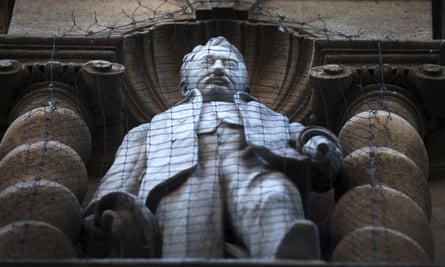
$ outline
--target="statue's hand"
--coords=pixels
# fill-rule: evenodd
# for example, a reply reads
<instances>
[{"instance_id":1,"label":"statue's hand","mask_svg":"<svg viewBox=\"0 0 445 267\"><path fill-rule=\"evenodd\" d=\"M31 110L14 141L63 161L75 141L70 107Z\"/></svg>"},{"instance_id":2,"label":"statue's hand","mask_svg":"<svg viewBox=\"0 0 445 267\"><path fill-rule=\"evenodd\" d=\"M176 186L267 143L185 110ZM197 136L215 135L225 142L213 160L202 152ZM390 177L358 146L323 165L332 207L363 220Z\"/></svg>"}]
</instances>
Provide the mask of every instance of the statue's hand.
<instances>
[{"instance_id":1,"label":"statue's hand","mask_svg":"<svg viewBox=\"0 0 445 267\"><path fill-rule=\"evenodd\" d=\"M338 139L333 133L326 129L321 127L307 127L299 134L299 142L302 153L308 156L310 160L312 182L314 190L319 191L325 191L330 189L334 184L334 179L338 174L343 164L343 158L342 151Z\"/></svg>"},{"instance_id":2,"label":"statue's hand","mask_svg":"<svg viewBox=\"0 0 445 267\"><path fill-rule=\"evenodd\" d=\"M319 135L310 138L303 146L303 153L309 156L312 162L321 167L327 167L331 173L336 173L339 171L342 166L343 159L342 154L341 148L336 143L324 136Z\"/></svg>"},{"instance_id":3,"label":"statue's hand","mask_svg":"<svg viewBox=\"0 0 445 267\"><path fill-rule=\"evenodd\" d=\"M82 236L81 241L84 252L90 257L158 257L161 253L161 238L159 229L156 220L147 207L134 196L130 194L121 192L113 192L102 197L95 205L93 214L87 216L83 219Z\"/></svg>"}]
</instances>

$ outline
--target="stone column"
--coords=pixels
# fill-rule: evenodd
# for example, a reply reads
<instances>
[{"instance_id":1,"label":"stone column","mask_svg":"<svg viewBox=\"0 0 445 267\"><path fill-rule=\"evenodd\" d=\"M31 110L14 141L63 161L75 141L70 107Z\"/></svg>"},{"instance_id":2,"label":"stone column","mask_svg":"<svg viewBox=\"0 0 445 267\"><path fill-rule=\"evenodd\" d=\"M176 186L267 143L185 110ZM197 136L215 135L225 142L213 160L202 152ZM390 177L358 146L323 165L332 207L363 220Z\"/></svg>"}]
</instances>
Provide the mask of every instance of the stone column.
<instances>
[{"instance_id":1,"label":"stone column","mask_svg":"<svg viewBox=\"0 0 445 267\"><path fill-rule=\"evenodd\" d=\"M74 104L66 101L62 96L68 93L64 87L53 84L41 84L21 100L13 113L15 117L5 133L0 144L0 153L2 157L0 164L0 172L4 176L0 182L0 210L2 215L0 219L0 258L71 258L76 256L74 244L77 240L80 229L80 203L85 195L87 187L87 173L84 162L88 158L91 147L91 139L88 127L78 112L67 107Z\"/></svg>"},{"instance_id":2,"label":"stone column","mask_svg":"<svg viewBox=\"0 0 445 267\"><path fill-rule=\"evenodd\" d=\"M43 82L29 86L11 111L11 122L0 143L0 172L2 176L0 182L0 258L14 259L75 258L76 254L75 244L79 235L81 219L81 203L86 193L88 176L85 164L91 150L91 138L85 112L75 95L74 88L58 82ZM53 69L61 68L60 63L50 62L46 67Z\"/></svg>"},{"instance_id":3,"label":"stone column","mask_svg":"<svg viewBox=\"0 0 445 267\"><path fill-rule=\"evenodd\" d=\"M343 88L341 94L333 92L332 88L338 85L343 77L335 78L334 73L329 76L330 82L318 73L312 72L312 79L324 85L315 89L322 92L329 102L331 98L327 94L332 93L345 102L339 112L346 115L327 118L332 121L345 123L339 127L339 138L345 155L343 172L337 182L337 194L341 196L336 204L332 217L332 229L336 245L332 255L332 261L367 262L431 262L434 258L434 248L429 221L431 214L431 202L427 182L429 169L427 152L422 139L424 128L422 114L410 96L407 90L396 85L374 84L367 85L358 92L351 88ZM326 110L327 114L332 114L333 110Z\"/></svg>"}]
</instances>

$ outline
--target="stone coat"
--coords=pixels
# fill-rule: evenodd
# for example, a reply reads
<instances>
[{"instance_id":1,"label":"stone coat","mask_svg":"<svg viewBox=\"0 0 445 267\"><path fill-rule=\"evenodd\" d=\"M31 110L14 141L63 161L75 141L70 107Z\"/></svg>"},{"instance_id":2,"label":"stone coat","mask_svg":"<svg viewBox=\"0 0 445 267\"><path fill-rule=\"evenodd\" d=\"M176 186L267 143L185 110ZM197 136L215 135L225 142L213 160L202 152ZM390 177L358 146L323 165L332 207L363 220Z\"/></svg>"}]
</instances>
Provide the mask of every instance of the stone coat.
<instances>
[{"instance_id":1,"label":"stone coat","mask_svg":"<svg viewBox=\"0 0 445 267\"><path fill-rule=\"evenodd\" d=\"M202 96L198 90L192 90L189 96L179 104L153 117L152 121L134 128L128 132L116 154L115 161L101 181L92 202L96 201L108 193L116 191L128 192L138 196L154 212L160 199L181 184L188 175L198 165L198 136L197 132L202 104ZM247 145L253 148L257 155L273 166L290 168L293 174L299 170L304 170L309 158L300 153L299 134L304 128L300 123L289 123L288 118L283 115L273 111L246 93L238 93L233 97L244 128L244 134ZM290 145L295 143L295 147Z\"/></svg>"}]
</instances>

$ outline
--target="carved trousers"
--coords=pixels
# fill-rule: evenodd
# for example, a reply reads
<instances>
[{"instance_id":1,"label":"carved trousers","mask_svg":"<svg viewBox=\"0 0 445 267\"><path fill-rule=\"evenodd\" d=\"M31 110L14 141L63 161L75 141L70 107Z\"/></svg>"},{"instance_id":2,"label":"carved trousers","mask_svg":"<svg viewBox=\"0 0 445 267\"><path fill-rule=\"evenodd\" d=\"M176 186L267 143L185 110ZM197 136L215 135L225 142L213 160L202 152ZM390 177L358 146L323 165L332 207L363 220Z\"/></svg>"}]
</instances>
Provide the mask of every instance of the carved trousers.
<instances>
[{"instance_id":1,"label":"carved trousers","mask_svg":"<svg viewBox=\"0 0 445 267\"><path fill-rule=\"evenodd\" d=\"M155 214L160 224L163 237L163 257L181 257L218 258L224 256L225 228L230 226L238 239L248 250L252 257L272 258L281 240L295 220L304 218L302 203L300 193L293 183L283 174L258 157L245 143L241 126L223 125L218 126L215 132L199 135L199 165L180 187L163 197L159 203Z\"/></svg>"}]
</instances>

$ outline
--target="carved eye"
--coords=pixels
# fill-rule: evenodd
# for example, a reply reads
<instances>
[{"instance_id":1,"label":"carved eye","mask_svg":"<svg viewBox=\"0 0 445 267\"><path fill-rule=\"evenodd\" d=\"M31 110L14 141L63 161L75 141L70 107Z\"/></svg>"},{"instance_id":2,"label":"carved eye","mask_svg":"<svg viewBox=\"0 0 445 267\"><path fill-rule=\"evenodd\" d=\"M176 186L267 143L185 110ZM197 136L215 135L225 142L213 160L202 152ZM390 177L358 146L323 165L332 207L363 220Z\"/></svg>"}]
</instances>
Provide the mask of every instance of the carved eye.
<instances>
[{"instance_id":1,"label":"carved eye","mask_svg":"<svg viewBox=\"0 0 445 267\"><path fill-rule=\"evenodd\" d=\"M237 61L228 59L229 60L225 60L224 65L229 68L232 69L234 69L238 67L238 63Z\"/></svg>"},{"instance_id":2,"label":"carved eye","mask_svg":"<svg viewBox=\"0 0 445 267\"><path fill-rule=\"evenodd\" d=\"M215 58L211 57L207 57L205 61L204 59L205 64L207 64L209 66L213 65L215 62Z\"/></svg>"}]
</instances>

